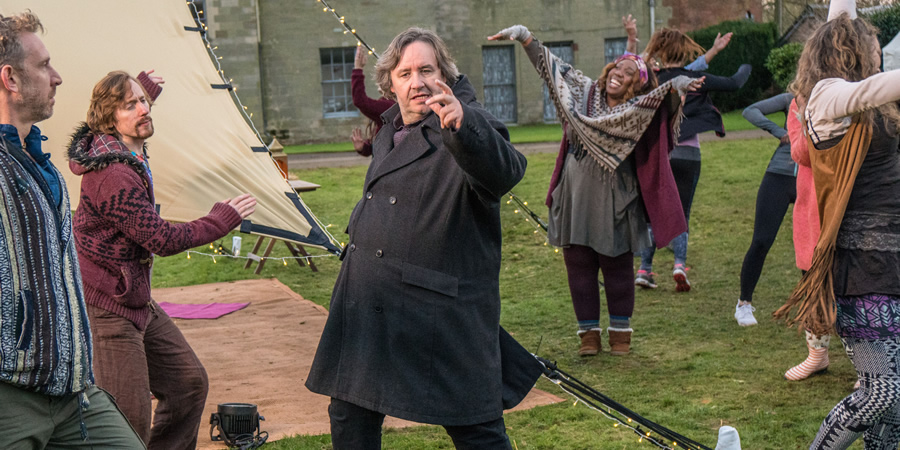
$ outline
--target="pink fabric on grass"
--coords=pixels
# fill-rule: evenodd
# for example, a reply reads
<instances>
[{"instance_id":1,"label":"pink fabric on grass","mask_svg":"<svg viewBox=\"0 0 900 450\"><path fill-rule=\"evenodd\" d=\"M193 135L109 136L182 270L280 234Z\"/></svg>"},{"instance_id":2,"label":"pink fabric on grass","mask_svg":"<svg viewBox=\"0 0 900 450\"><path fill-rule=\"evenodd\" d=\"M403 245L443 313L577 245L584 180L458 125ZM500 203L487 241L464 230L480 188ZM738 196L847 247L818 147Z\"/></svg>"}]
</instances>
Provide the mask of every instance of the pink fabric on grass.
<instances>
[{"instance_id":1,"label":"pink fabric on grass","mask_svg":"<svg viewBox=\"0 0 900 450\"><path fill-rule=\"evenodd\" d=\"M215 319L247 307L250 303L219 303L197 304L180 304L164 302L158 302L159 306L172 318L191 319Z\"/></svg>"}]
</instances>

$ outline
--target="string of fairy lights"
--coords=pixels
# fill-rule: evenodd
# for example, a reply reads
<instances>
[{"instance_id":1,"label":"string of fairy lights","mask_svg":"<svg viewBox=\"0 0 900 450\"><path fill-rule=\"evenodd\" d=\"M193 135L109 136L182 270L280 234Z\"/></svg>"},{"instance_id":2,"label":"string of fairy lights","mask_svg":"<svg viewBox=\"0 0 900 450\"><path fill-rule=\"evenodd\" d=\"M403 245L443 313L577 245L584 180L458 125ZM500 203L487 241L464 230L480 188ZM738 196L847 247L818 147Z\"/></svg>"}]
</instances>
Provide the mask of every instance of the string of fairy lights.
<instances>
[{"instance_id":1,"label":"string of fairy lights","mask_svg":"<svg viewBox=\"0 0 900 450\"><path fill-rule=\"evenodd\" d=\"M613 428L625 428L633 432L638 438L639 443L646 441L662 449L675 450L682 448L689 450L712 450L712 449L646 418L615 401L562 370L555 363L535 355L534 356L544 367L542 376L557 385L565 392L575 398L573 406L582 403L613 421Z\"/></svg>"},{"instance_id":2,"label":"string of fairy lights","mask_svg":"<svg viewBox=\"0 0 900 450\"><path fill-rule=\"evenodd\" d=\"M333 254L299 256L280 257L244 256L228 252L221 242L217 244L208 244L213 253L209 253L193 250L186 250L186 258L191 260L191 254L203 256L211 258L213 263L218 263L217 258L225 258L260 261L281 261L286 267L289 260L304 260L308 265L311 259L316 258L333 257Z\"/></svg>"},{"instance_id":3,"label":"string of fairy lights","mask_svg":"<svg viewBox=\"0 0 900 450\"><path fill-rule=\"evenodd\" d=\"M533 233L542 237L543 237L543 245L548 246L549 242L547 235L548 225L541 219L542 218L528 207L528 202L523 200L513 192L511 190L507 195L509 198L506 203L509 204L516 203L516 208L513 214L522 214L525 221L531 225L534 228ZM554 248L555 253L559 253L559 248Z\"/></svg>"},{"instance_id":4,"label":"string of fairy lights","mask_svg":"<svg viewBox=\"0 0 900 450\"><path fill-rule=\"evenodd\" d=\"M363 46L367 49L369 54L374 56L377 60L378 55L375 51L375 49L366 43L357 33L355 28L351 27L349 23L345 20L345 16L338 14L333 7L328 4L326 0L317 0L317 2L323 4L323 12L330 12L341 24L344 29L343 33L346 34L351 33L357 41L357 46Z\"/></svg>"},{"instance_id":5,"label":"string of fairy lights","mask_svg":"<svg viewBox=\"0 0 900 450\"><path fill-rule=\"evenodd\" d=\"M232 100L236 103L246 123L250 126L257 138L268 150L268 146L252 120L253 113L248 111L248 107L242 103L237 93L237 86L233 86L233 78L227 78L221 64L223 57L216 55L215 51L218 47L212 45L207 36L208 26L201 21L200 16L201 11L198 10L196 4L190 1L186 1L187 6L189 7L196 25L202 30L200 35L215 65L217 73L223 84L228 87ZM214 254L205 253L192 250L186 251L188 260L192 254L207 256L211 257L213 263L217 263L216 257L225 257L239 259L253 259L247 256L234 255L225 251L220 243L217 249L212 243L209 249L214 250ZM260 257L261 260L281 260L286 266L289 259L303 259L308 263L310 258L327 257L337 256L333 254L297 257L296 256L284 257ZM332 243L339 243L327 229L330 225L326 226L314 216L312 216L318 226ZM279 171L286 181L288 175L281 171L280 165L273 164ZM339 245L343 249L343 242Z\"/></svg>"},{"instance_id":6,"label":"string of fairy lights","mask_svg":"<svg viewBox=\"0 0 900 450\"><path fill-rule=\"evenodd\" d=\"M646 431L637 426L633 426L633 419L626 417L624 420L615 414L617 413L610 409L604 409L594 403L581 398L572 390L565 386L561 380L551 379L549 380L557 385L560 389L575 398L573 406L582 403L591 409L600 413L608 419L613 420L613 428L626 428L635 434L638 438L637 443L647 442L653 444L662 449L671 450L675 450L678 446L677 442L673 441L670 446L669 441L664 441L653 435L651 431Z\"/></svg>"}]
</instances>

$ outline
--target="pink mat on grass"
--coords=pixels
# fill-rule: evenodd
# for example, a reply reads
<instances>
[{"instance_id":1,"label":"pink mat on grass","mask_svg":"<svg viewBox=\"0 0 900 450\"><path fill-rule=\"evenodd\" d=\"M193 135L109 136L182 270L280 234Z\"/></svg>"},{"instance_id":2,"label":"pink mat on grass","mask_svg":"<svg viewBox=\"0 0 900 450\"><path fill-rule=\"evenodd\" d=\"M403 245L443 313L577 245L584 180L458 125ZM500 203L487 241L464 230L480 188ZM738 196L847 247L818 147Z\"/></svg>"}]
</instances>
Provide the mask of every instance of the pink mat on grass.
<instances>
[{"instance_id":1,"label":"pink mat on grass","mask_svg":"<svg viewBox=\"0 0 900 450\"><path fill-rule=\"evenodd\" d=\"M242 309L248 306L250 302L242 303L217 303L195 304L178 304L166 302L158 302L159 306L172 318L189 319L216 319L228 314Z\"/></svg>"}]
</instances>

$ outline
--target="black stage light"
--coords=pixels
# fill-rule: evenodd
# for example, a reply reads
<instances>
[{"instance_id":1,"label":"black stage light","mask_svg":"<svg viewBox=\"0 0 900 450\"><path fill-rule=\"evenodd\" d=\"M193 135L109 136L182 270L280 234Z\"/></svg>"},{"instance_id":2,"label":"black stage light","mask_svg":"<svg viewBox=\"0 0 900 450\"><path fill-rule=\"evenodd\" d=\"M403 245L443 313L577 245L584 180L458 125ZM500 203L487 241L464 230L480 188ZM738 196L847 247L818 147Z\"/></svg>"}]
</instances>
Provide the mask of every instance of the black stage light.
<instances>
[{"instance_id":1,"label":"black stage light","mask_svg":"<svg viewBox=\"0 0 900 450\"><path fill-rule=\"evenodd\" d=\"M210 437L212 441L222 441L230 448L238 448L242 450L251 450L260 446L266 441L268 434L264 431L260 431L260 421L265 420L263 416L259 415L255 404L239 403L226 403L217 405L217 413L212 414L210 420ZM213 435L217 427L220 434Z\"/></svg>"}]
</instances>

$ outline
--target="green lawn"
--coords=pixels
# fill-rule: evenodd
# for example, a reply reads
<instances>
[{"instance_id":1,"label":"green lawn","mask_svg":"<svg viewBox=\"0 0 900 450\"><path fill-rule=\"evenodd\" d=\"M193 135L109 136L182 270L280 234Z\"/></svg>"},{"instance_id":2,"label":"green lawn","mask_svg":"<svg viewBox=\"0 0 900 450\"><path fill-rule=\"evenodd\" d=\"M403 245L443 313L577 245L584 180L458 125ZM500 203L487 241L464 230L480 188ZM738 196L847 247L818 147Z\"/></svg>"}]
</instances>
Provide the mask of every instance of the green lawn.
<instances>
[{"instance_id":1,"label":"green lawn","mask_svg":"<svg viewBox=\"0 0 900 450\"><path fill-rule=\"evenodd\" d=\"M560 124L539 124L537 125L511 126L509 128L511 142L515 144L522 143L545 142L558 142L562 136ZM317 153L348 152L353 151L352 142L346 142L285 146L284 151L289 154L302 153ZM743 118L740 110L723 114L723 120L726 131L734 131L754 129L755 127ZM784 123L783 114L778 113L768 116L777 123Z\"/></svg>"},{"instance_id":2,"label":"green lawn","mask_svg":"<svg viewBox=\"0 0 900 450\"><path fill-rule=\"evenodd\" d=\"M561 140L562 134L561 128L559 124L541 124L539 125L517 126L509 126L510 138L512 143L524 143L558 141ZM285 153L292 154L297 153L342 152L353 151L352 142L348 142L285 146Z\"/></svg>"},{"instance_id":3,"label":"green lawn","mask_svg":"<svg viewBox=\"0 0 900 450\"><path fill-rule=\"evenodd\" d=\"M502 325L530 350L559 363L560 367L638 413L713 448L718 427L726 423L739 429L744 449L807 449L822 419L838 400L850 392L856 376L838 341L830 350L832 364L827 374L802 382L787 382L781 377L786 369L806 358L806 346L796 330L770 320L770 314L782 303L800 276L795 267L789 215L770 253L755 296L759 326L741 329L732 318L738 294L741 263L751 238L756 191L774 147L768 140L705 142L702 174L692 216L689 261L692 292L678 295L669 275L673 254L665 249L657 253L658 290L637 292L632 354L615 358L605 352L594 358L579 358L576 353L579 343L561 254L554 252L512 206L503 205L503 260L501 269ZM505 422L516 449L653 449L600 414L570 400L562 403L508 414ZM360 193L365 167L308 170L297 172L300 178L323 185L302 198L339 239ZM153 283L156 288L258 277L241 268L242 261L222 259L217 263L195 256L188 261L183 254L157 260ZM334 257L318 259L319 273L279 264L267 264L261 277L276 277L309 300L327 307L340 262ZM514 189L537 213L547 217L543 201L555 154L531 154L526 178ZM452 448L452 443L440 427L424 426L385 431L383 447L394 449ZM329 449L328 435L291 437L265 446L270 449ZM537 388L566 397L553 383L540 379ZM307 374L297 373L298 390Z\"/></svg>"},{"instance_id":4,"label":"green lawn","mask_svg":"<svg viewBox=\"0 0 900 450\"><path fill-rule=\"evenodd\" d=\"M756 127L742 117L742 110L737 110L722 114L723 122L726 131L735 131L756 129ZM777 124L783 126L785 122L785 115L782 113L774 113L766 116L771 120Z\"/></svg>"}]
</instances>

